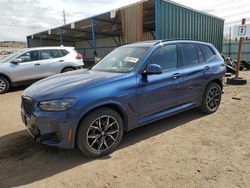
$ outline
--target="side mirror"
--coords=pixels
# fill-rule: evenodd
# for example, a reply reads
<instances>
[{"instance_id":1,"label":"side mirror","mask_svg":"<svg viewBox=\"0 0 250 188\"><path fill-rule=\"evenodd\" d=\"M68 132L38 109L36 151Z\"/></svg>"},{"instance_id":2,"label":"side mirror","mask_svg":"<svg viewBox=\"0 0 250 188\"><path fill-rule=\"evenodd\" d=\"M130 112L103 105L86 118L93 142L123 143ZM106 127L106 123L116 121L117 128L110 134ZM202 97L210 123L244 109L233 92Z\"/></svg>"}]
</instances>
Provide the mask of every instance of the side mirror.
<instances>
[{"instance_id":1,"label":"side mirror","mask_svg":"<svg viewBox=\"0 0 250 188\"><path fill-rule=\"evenodd\" d=\"M16 59L12 60L13 65L14 64L17 64L22 62L22 59Z\"/></svg>"},{"instance_id":2,"label":"side mirror","mask_svg":"<svg viewBox=\"0 0 250 188\"><path fill-rule=\"evenodd\" d=\"M160 65L154 64L149 64L144 72L144 74L150 75L157 74L161 74L162 73L162 69Z\"/></svg>"}]
</instances>

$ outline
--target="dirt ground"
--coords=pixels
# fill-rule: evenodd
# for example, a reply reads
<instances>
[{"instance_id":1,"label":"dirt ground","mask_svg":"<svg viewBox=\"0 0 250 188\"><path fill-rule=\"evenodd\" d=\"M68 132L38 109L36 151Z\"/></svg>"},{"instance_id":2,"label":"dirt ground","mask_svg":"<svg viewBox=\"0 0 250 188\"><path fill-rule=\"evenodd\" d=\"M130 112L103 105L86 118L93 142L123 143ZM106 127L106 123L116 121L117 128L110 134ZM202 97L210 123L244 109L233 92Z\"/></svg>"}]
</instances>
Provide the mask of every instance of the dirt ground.
<instances>
[{"instance_id":1,"label":"dirt ground","mask_svg":"<svg viewBox=\"0 0 250 188\"><path fill-rule=\"evenodd\" d=\"M125 135L119 148L109 156L94 160L86 158L77 150L66 150L48 147L34 142L24 128L20 116L20 95L23 88L17 88L6 94L0 96L0 187L14 187L18 186L33 187L132 187L224 187L250 187L250 73L245 71L242 76L249 79L248 85L242 86L225 86L222 103L218 111L214 114L207 116L193 110L144 126L126 134Z\"/></svg>"}]
</instances>

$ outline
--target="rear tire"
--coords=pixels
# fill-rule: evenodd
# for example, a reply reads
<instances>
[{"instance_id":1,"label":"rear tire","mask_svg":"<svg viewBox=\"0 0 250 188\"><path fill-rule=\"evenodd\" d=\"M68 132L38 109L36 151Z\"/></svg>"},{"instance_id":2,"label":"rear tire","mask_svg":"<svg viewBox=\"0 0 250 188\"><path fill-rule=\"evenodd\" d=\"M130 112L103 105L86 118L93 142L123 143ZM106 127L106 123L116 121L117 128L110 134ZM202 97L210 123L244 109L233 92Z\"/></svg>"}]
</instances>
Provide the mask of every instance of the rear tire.
<instances>
[{"instance_id":1,"label":"rear tire","mask_svg":"<svg viewBox=\"0 0 250 188\"><path fill-rule=\"evenodd\" d=\"M4 94L5 93L9 90L10 86L10 82L5 78L1 76L0 77L0 94Z\"/></svg>"},{"instance_id":2,"label":"rear tire","mask_svg":"<svg viewBox=\"0 0 250 188\"><path fill-rule=\"evenodd\" d=\"M216 83L213 82L209 84L205 90L205 91L203 95L202 103L200 109L203 112L207 114L210 114L216 112L219 106L221 101L221 97L222 91L220 86Z\"/></svg>"},{"instance_id":3,"label":"rear tire","mask_svg":"<svg viewBox=\"0 0 250 188\"><path fill-rule=\"evenodd\" d=\"M67 68L63 69L62 73L69 72L70 71L74 71L76 69L72 68L68 67L70 68Z\"/></svg>"},{"instance_id":4,"label":"rear tire","mask_svg":"<svg viewBox=\"0 0 250 188\"><path fill-rule=\"evenodd\" d=\"M80 123L79 128L77 134L77 145L79 149L85 156L92 157L98 157L110 154L119 144L122 138L123 134L123 121L120 115L115 111L109 108L99 108L86 116Z\"/></svg>"}]
</instances>

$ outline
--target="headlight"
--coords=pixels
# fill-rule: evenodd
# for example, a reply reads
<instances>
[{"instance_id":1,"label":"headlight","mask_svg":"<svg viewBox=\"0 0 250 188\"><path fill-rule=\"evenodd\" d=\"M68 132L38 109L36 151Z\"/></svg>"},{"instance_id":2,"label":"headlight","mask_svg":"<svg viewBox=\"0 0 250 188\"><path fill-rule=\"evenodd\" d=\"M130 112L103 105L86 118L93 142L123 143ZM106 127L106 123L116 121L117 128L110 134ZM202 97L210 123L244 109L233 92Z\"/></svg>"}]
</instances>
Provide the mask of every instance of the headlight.
<instances>
[{"instance_id":1,"label":"headlight","mask_svg":"<svg viewBox=\"0 0 250 188\"><path fill-rule=\"evenodd\" d=\"M73 98L69 98L65 99L53 100L40 102L39 105L40 109L44 111L63 111L68 109L74 105L75 103L76 105L77 100Z\"/></svg>"}]
</instances>

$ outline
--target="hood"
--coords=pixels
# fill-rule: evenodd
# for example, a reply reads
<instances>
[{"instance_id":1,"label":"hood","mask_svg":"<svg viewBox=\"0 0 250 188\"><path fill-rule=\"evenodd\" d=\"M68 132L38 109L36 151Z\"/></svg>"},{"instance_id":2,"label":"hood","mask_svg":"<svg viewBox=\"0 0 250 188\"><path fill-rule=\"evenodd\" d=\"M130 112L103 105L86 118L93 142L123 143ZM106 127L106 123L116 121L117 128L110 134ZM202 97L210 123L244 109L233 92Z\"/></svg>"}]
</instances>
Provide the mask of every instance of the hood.
<instances>
[{"instance_id":1,"label":"hood","mask_svg":"<svg viewBox=\"0 0 250 188\"><path fill-rule=\"evenodd\" d=\"M43 100L61 98L65 96L69 96L70 94L71 93L83 88L85 89L91 86L95 86L108 81L109 80L113 80L113 78L117 77L123 74L119 73L116 73L102 72L84 69L80 70L79 70L61 74L55 75L39 81L29 87L24 91L22 95L24 96L28 96L32 98L33 98L36 102L39 97L39 101Z\"/></svg>"}]
</instances>

